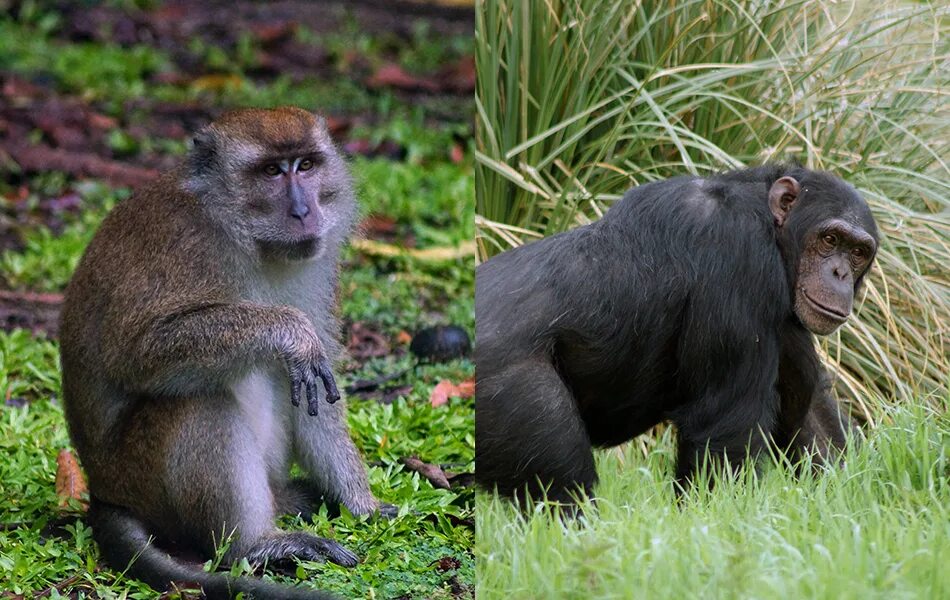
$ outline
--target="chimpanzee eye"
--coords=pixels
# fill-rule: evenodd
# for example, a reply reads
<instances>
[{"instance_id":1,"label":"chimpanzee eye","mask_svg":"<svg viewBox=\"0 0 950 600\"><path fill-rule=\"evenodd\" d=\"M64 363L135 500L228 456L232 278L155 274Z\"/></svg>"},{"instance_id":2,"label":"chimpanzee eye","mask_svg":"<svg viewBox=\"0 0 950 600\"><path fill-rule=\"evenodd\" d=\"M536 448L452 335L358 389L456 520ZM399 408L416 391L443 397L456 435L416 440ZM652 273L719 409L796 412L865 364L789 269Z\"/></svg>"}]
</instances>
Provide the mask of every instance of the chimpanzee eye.
<instances>
[{"instance_id":1,"label":"chimpanzee eye","mask_svg":"<svg viewBox=\"0 0 950 600\"><path fill-rule=\"evenodd\" d=\"M857 259L864 259L866 255L866 253L865 249L859 247L852 249L852 256Z\"/></svg>"},{"instance_id":2,"label":"chimpanzee eye","mask_svg":"<svg viewBox=\"0 0 950 600\"><path fill-rule=\"evenodd\" d=\"M313 168L314 164L313 160L309 159L304 159L299 163L298 167L298 171L307 171Z\"/></svg>"},{"instance_id":3,"label":"chimpanzee eye","mask_svg":"<svg viewBox=\"0 0 950 600\"><path fill-rule=\"evenodd\" d=\"M278 176L281 172L280 166L274 163L270 163L263 167L263 171L266 175L271 176Z\"/></svg>"},{"instance_id":4,"label":"chimpanzee eye","mask_svg":"<svg viewBox=\"0 0 950 600\"><path fill-rule=\"evenodd\" d=\"M828 245L833 247L837 245L838 240L836 235L832 234L825 234L822 239Z\"/></svg>"}]
</instances>

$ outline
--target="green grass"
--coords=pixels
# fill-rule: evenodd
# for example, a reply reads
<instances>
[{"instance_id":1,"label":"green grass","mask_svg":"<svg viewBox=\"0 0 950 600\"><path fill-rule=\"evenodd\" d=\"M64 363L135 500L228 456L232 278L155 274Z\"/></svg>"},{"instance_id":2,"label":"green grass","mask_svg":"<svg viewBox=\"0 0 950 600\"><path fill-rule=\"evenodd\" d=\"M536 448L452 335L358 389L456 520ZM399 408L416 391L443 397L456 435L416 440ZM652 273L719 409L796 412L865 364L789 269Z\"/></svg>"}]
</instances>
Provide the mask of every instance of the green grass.
<instances>
[{"instance_id":1,"label":"green grass","mask_svg":"<svg viewBox=\"0 0 950 600\"><path fill-rule=\"evenodd\" d=\"M868 422L868 442L849 452L844 468L795 479L785 467L766 466L758 477L751 470L677 503L672 492L673 433L668 427L660 437L640 437L618 450L598 454L597 506L584 505L584 517L564 523L537 506L521 514L508 503L481 493L477 498L476 568L479 598L882 598L940 598L950 596L950 498L947 325L950 321L950 168L947 163L950 123L947 103L950 14L945 3L711 0L552 0L544 2L482 0L476 6L476 237L482 261L506 249L598 219L628 187L687 173L699 175L770 161L797 160L809 167L834 171L858 188L870 204L884 238L855 318L819 346L836 377L837 394Z\"/></svg>"},{"instance_id":2,"label":"green grass","mask_svg":"<svg viewBox=\"0 0 950 600\"><path fill-rule=\"evenodd\" d=\"M712 492L700 486L677 504L671 481L674 450L669 433L645 446L636 443L597 455L602 483L595 489L596 503L582 502L584 515L575 521L561 521L540 503L522 514L506 501L481 493L476 498L478 525L476 540L478 596L483 599L623 598L675 599L684 598L935 599L950 595L950 572L946 567L950 549L950 419L947 415L948 398L941 398L939 411L921 407L892 409L887 423L871 433L867 442L849 450L843 467L796 478L788 467L768 462L759 475L749 468L736 478L717 478Z\"/></svg>"},{"instance_id":3,"label":"green grass","mask_svg":"<svg viewBox=\"0 0 950 600\"><path fill-rule=\"evenodd\" d=\"M367 460L383 464L370 469L370 485L379 498L419 514L406 513L393 521L358 519L347 514L330 520L324 511L309 522L286 518L283 525L334 538L359 554L363 562L353 570L332 565L303 563L297 577L350 597L439 597L449 578L456 576L463 582L473 581L472 529L452 524L454 519L473 519L471 490L437 491L417 474L405 471L397 460L415 454L430 462L458 465L456 471L470 471L473 467L472 402L455 399L440 409L429 408L426 395L435 381L434 373L453 378L472 370L470 362L459 362L452 365L420 369L412 394L385 407L373 401L351 402L350 421L353 437ZM96 591L105 599L127 590L134 591L133 598L154 598L156 593L109 570L92 573L100 554L91 540L91 531L70 511L58 511L54 485L57 451L70 446L58 396L55 345L20 333L0 334L0 380L14 397L39 397L23 408L0 408L0 452L0 522L17 527L0 531L0 589L17 593L36 592L78 573L82 578L73 591ZM432 564L444 556L456 557L463 565L456 571L440 572Z\"/></svg>"}]
</instances>

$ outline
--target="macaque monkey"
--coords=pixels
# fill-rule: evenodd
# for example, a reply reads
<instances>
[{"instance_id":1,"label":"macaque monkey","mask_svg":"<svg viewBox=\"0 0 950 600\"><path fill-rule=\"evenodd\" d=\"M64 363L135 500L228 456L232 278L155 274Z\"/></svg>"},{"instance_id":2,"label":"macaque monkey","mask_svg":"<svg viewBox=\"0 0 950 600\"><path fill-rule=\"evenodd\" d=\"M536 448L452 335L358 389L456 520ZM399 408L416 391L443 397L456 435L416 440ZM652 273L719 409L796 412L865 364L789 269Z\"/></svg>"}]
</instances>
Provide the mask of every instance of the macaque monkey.
<instances>
[{"instance_id":1,"label":"macaque monkey","mask_svg":"<svg viewBox=\"0 0 950 600\"><path fill-rule=\"evenodd\" d=\"M328 560L344 566L355 566L359 558L338 543L303 532L280 532L274 518L281 512L303 512L318 497L345 505L354 515L381 511L392 516L395 507L381 504L370 491L364 464L348 433L345 411L330 367L341 351L335 305L339 247L353 227L356 206L351 179L322 119L298 108L234 110L198 132L184 166L159 178L113 209L88 247L66 291L61 327L61 357L65 411L71 437L88 474L90 494L89 522L106 561L160 590L175 582L198 583L209 598L231 598L240 591L253 598L327 598L328 594L202 571L175 558L155 545L166 541L211 558L217 545L229 540L225 563L245 557L253 564L293 564L293 560ZM290 462L296 461L306 474L306 483L288 481Z\"/></svg>"}]
</instances>

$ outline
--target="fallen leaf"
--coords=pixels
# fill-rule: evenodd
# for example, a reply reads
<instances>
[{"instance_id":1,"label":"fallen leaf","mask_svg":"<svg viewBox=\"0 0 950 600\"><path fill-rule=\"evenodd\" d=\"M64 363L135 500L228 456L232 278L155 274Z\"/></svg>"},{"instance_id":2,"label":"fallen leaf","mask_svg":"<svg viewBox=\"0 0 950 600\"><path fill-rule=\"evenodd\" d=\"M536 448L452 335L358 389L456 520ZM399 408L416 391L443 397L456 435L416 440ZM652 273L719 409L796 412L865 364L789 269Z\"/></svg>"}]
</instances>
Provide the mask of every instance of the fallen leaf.
<instances>
[{"instance_id":1,"label":"fallen leaf","mask_svg":"<svg viewBox=\"0 0 950 600\"><path fill-rule=\"evenodd\" d=\"M5 150L23 171L34 172L63 171L78 177L90 177L104 179L116 185L125 186L137 186L152 180L158 176L157 170L132 166L105 159L92 153L67 151L62 149L55 149L45 145L30 145L0 142L0 150Z\"/></svg>"},{"instance_id":2,"label":"fallen leaf","mask_svg":"<svg viewBox=\"0 0 950 600\"><path fill-rule=\"evenodd\" d=\"M28 99L42 96L46 94L47 90L26 80L13 76L8 75L4 78L2 86L0 86L0 94L8 98L21 99Z\"/></svg>"},{"instance_id":3,"label":"fallen leaf","mask_svg":"<svg viewBox=\"0 0 950 600\"><path fill-rule=\"evenodd\" d=\"M473 397L475 394L475 382L474 377L463 381L458 384L457 388L460 393L460 397L464 398Z\"/></svg>"},{"instance_id":4,"label":"fallen leaf","mask_svg":"<svg viewBox=\"0 0 950 600\"><path fill-rule=\"evenodd\" d=\"M350 244L360 252L373 256L390 257L405 256L424 261L433 262L455 260L475 255L476 243L471 240L463 242L457 246L445 246L420 249L403 247L365 239L353 239Z\"/></svg>"},{"instance_id":5,"label":"fallen leaf","mask_svg":"<svg viewBox=\"0 0 950 600\"><path fill-rule=\"evenodd\" d=\"M400 65L393 63L388 63L381 66L366 82L368 87L375 89L389 87L407 91L416 91L435 92L439 91L440 87L439 83L430 79L419 77L406 73Z\"/></svg>"},{"instance_id":6,"label":"fallen leaf","mask_svg":"<svg viewBox=\"0 0 950 600\"><path fill-rule=\"evenodd\" d=\"M276 22L252 25L252 32L262 46L266 47L280 44L293 38L298 28L298 23L294 21L281 21Z\"/></svg>"},{"instance_id":7,"label":"fallen leaf","mask_svg":"<svg viewBox=\"0 0 950 600\"><path fill-rule=\"evenodd\" d=\"M209 91L216 92L237 90L242 87L244 82L243 78L235 74L211 74L198 77L192 81L190 87L197 91Z\"/></svg>"},{"instance_id":8,"label":"fallen leaf","mask_svg":"<svg viewBox=\"0 0 950 600\"><path fill-rule=\"evenodd\" d=\"M365 235L375 237L386 237L391 236L396 233L397 227L397 221L392 217L385 215L374 214L369 215L360 222L359 229Z\"/></svg>"},{"instance_id":9,"label":"fallen leaf","mask_svg":"<svg viewBox=\"0 0 950 600\"><path fill-rule=\"evenodd\" d=\"M370 358L385 356L390 352L389 345L385 337L378 333L372 330L362 323L357 322L353 324L350 330L350 336L347 348L351 355L359 360L364 360Z\"/></svg>"},{"instance_id":10,"label":"fallen leaf","mask_svg":"<svg viewBox=\"0 0 950 600\"><path fill-rule=\"evenodd\" d=\"M422 462L416 457L410 457L400 460L409 470L417 472L424 476L434 487L444 489L450 489L450 485L443 470L437 465Z\"/></svg>"},{"instance_id":11,"label":"fallen leaf","mask_svg":"<svg viewBox=\"0 0 950 600\"><path fill-rule=\"evenodd\" d=\"M451 146L450 152L450 157L451 161L455 164L461 163L464 159L464 152L461 144L456 143Z\"/></svg>"},{"instance_id":12,"label":"fallen leaf","mask_svg":"<svg viewBox=\"0 0 950 600\"><path fill-rule=\"evenodd\" d=\"M440 380L430 394L430 406L435 407L445 405L450 397L457 397L464 398L473 396L475 388L474 380L466 380L457 385L447 380Z\"/></svg>"},{"instance_id":13,"label":"fallen leaf","mask_svg":"<svg viewBox=\"0 0 950 600\"><path fill-rule=\"evenodd\" d=\"M69 498L80 501L84 508L89 507L82 497L88 490L84 476L79 467L78 463L70 450L62 448L57 456L57 468L55 484L55 490L60 499L59 506L67 506Z\"/></svg>"},{"instance_id":14,"label":"fallen leaf","mask_svg":"<svg viewBox=\"0 0 950 600\"><path fill-rule=\"evenodd\" d=\"M408 332L404 330L400 330L396 336L396 342L403 345L408 344L412 341L412 335L408 333Z\"/></svg>"}]
</instances>

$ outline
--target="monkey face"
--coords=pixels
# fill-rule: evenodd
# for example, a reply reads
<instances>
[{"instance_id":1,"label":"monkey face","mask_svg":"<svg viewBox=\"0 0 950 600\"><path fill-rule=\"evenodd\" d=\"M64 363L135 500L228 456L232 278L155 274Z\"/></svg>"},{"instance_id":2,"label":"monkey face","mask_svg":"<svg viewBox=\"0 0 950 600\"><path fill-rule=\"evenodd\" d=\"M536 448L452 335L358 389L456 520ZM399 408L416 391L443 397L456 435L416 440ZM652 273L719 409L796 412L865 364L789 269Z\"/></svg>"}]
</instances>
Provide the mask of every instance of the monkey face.
<instances>
[{"instance_id":1,"label":"monkey face","mask_svg":"<svg viewBox=\"0 0 950 600\"><path fill-rule=\"evenodd\" d=\"M281 257L292 260L310 258L320 251L320 241L324 234L326 203L321 201L322 181L324 177L321 171L326 162L324 154L317 149L298 156L265 156L251 166L245 176L249 179L247 188L254 191L248 199L247 207L255 225L255 240L264 255L270 257Z\"/></svg>"},{"instance_id":2,"label":"monkey face","mask_svg":"<svg viewBox=\"0 0 950 600\"><path fill-rule=\"evenodd\" d=\"M318 256L347 232L355 212L350 180L344 162L330 139L324 120L304 110L292 108L269 110L246 110L229 113L198 134L189 161L193 181L210 181L209 173L219 175L213 184L206 183L201 187L208 195L221 196L220 202L228 204L229 213L236 212L255 248L265 260L302 260ZM219 194L215 185L225 188L226 194Z\"/></svg>"}]
</instances>

